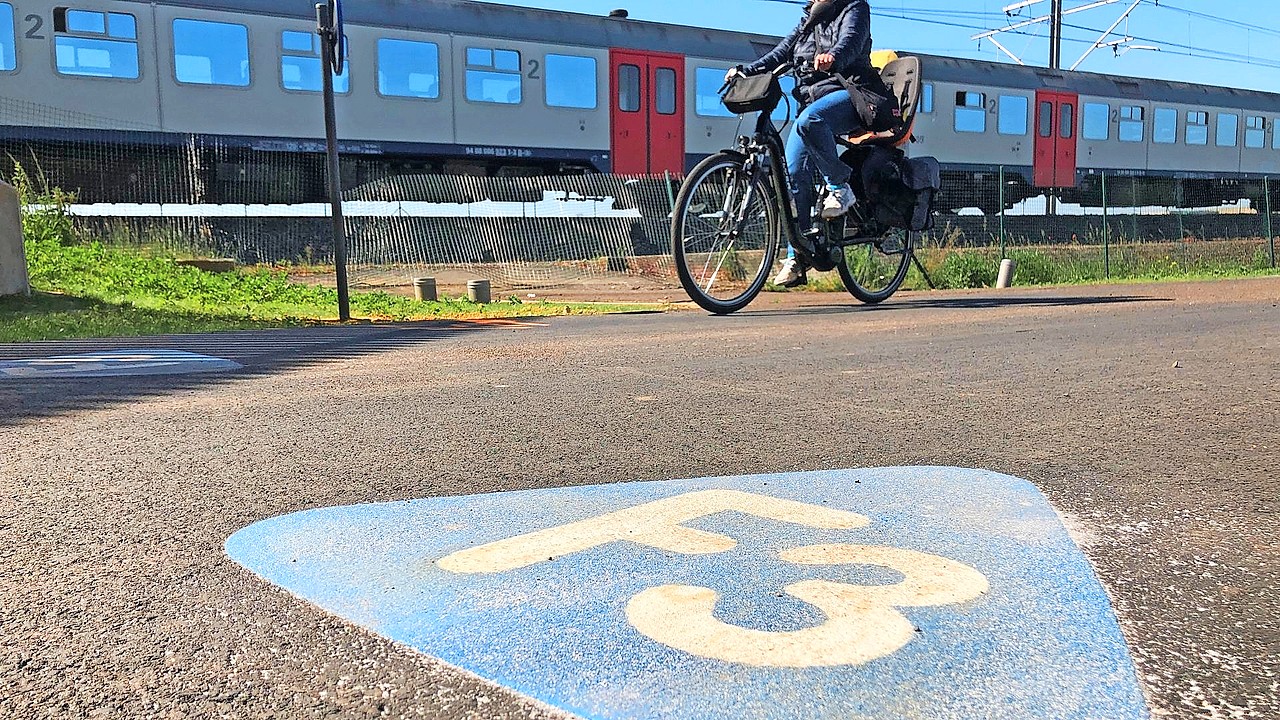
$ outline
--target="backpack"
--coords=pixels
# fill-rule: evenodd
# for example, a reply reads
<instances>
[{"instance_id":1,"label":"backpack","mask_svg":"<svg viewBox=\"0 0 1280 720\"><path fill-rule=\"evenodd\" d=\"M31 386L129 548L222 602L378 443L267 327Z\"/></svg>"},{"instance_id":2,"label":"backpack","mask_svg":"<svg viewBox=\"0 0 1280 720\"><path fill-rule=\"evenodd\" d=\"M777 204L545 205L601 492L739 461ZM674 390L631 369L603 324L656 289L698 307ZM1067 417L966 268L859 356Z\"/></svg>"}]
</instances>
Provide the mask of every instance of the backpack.
<instances>
[{"instance_id":1,"label":"backpack","mask_svg":"<svg viewBox=\"0 0 1280 720\"><path fill-rule=\"evenodd\" d=\"M868 149L866 157L862 164L861 177L863 193L876 209L876 219L884 225L913 231L923 231L933 228L934 199L941 188L940 165L933 157L907 158L901 150L876 146Z\"/></svg>"}]
</instances>

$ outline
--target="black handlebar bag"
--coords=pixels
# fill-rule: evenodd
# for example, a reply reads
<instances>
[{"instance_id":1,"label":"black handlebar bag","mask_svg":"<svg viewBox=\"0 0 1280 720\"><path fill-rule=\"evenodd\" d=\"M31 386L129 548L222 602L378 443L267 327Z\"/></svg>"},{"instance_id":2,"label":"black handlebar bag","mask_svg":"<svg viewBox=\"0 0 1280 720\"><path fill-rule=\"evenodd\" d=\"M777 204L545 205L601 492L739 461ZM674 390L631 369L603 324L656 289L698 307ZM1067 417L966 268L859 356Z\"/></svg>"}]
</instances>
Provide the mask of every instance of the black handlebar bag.
<instances>
[{"instance_id":1,"label":"black handlebar bag","mask_svg":"<svg viewBox=\"0 0 1280 720\"><path fill-rule=\"evenodd\" d=\"M771 72L750 76L738 75L728 83L722 95L722 102L729 111L735 114L743 114L768 110L776 107L783 94L783 90L777 78Z\"/></svg>"}]
</instances>

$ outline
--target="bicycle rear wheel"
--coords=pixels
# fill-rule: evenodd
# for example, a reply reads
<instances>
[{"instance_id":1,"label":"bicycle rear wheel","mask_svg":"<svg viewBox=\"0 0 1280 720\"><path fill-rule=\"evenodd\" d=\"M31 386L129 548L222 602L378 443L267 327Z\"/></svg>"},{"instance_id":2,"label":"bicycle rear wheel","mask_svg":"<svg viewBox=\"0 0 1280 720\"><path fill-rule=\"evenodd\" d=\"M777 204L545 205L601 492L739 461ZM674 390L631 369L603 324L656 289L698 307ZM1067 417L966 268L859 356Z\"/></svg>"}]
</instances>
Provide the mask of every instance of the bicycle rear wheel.
<instances>
[{"instance_id":1,"label":"bicycle rear wheel","mask_svg":"<svg viewBox=\"0 0 1280 720\"><path fill-rule=\"evenodd\" d=\"M845 287L856 299L868 304L878 304L888 299L898 290L906 278L918 233L896 228L885 228L876 236L852 240L843 248L843 260L836 266Z\"/></svg>"},{"instance_id":2,"label":"bicycle rear wheel","mask_svg":"<svg viewBox=\"0 0 1280 720\"><path fill-rule=\"evenodd\" d=\"M694 302L711 313L726 314L740 310L752 301L764 286L777 256L779 230L778 209L772 188L758 176L753 179L745 167L746 160L737 153L719 153L701 162L686 179L676 199L672 222L672 251L681 284Z\"/></svg>"}]
</instances>

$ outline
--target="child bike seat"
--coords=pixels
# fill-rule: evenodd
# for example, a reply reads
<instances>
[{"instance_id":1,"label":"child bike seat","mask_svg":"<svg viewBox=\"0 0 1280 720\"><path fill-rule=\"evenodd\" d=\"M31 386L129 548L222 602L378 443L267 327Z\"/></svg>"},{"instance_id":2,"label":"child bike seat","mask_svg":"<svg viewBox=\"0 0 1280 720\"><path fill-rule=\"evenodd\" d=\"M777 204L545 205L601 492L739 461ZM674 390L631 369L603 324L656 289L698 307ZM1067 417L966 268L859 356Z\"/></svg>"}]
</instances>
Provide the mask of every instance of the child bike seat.
<instances>
[{"instance_id":1,"label":"child bike seat","mask_svg":"<svg viewBox=\"0 0 1280 720\"><path fill-rule=\"evenodd\" d=\"M901 112L899 122L893 128L879 132L870 132L838 138L842 144L854 147L866 145L901 147L911 140L912 132L922 93L921 72L921 63L918 57L903 57L888 62L881 71L882 78L898 103Z\"/></svg>"}]
</instances>

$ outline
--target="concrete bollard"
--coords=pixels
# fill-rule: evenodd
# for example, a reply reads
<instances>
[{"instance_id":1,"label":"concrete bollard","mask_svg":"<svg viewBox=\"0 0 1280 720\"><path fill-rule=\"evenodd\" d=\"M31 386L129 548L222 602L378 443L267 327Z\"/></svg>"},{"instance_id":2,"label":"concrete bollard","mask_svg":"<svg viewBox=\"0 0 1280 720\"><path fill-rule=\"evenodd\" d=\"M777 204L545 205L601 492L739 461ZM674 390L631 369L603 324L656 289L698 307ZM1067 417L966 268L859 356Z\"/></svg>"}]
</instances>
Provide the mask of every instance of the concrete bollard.
<instances>
[{"instance_id":1,"label":"concrete bollard","mask_svg":"<svg viewBox=\"0 0 1280 720\"><path fill-rule=\"evenodd\" d=\"M1016 264L1014 260L1010 259L1003 259L1001 263L996 287L1000 289L1008 288L1012 286L1016 269Z\"/></svg>"},{"instance_id":2,"label":"concrete bollard","mask_svg":"<svg viewBox=\"0 0 1280 720\"><path fill-rule=\"evenodd\" d=\"M29 287L19 201L16 188L0 181L0 296L24 294L29 294Z\"/></svg>"},{"instance_id":3,"label":"concrete bollard","mask_svg":"<svg viewBox=\"0 0 1280 720\"><path fill-rule=\"evenodd\" d=\"M489 304L491 301L491 286L489 280L471 280L467 282L468 298L473 302L481 304Z\"/></svg>"},{"instance_id":4,"label":"concrete bollard","mask_svg":"<svg viewBox=\"0 0 1280 720\"><path fill-rule=\"evenodd\" d=\"M435 301L438 299L436 282L435 278L426 277L424 278L416 278L412 281L414 289L415 298L421 302Z\"/></svg>"}]
</instances>

